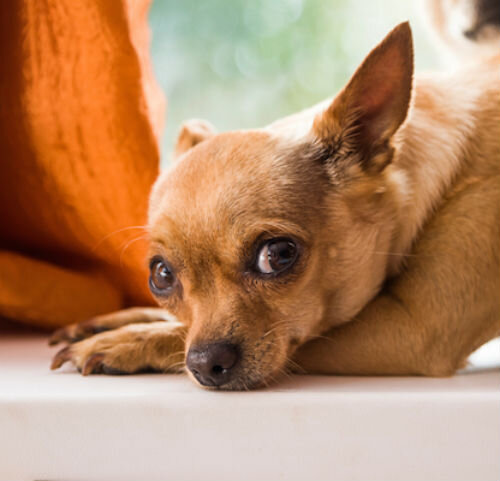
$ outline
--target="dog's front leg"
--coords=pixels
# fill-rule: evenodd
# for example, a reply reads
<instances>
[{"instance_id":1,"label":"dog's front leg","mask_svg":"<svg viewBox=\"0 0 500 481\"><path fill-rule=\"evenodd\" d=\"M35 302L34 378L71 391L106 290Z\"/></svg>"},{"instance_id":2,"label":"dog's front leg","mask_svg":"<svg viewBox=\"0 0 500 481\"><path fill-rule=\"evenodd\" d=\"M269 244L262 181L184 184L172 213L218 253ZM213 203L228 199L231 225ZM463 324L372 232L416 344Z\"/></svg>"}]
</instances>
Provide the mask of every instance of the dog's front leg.
<instances>
[{"instance_id":1,"label":"dog's front leg","mask_svg":"<svg viewBox=\"0 0 500 481\"><path fill-rule=\"evenodd\" d=\"M403 301L396 300L389 294L382 294L370 303L355 320L331 330L320 337L308 342L299 348L292 359L304 370L299 372L326 374L376 375L411 375L415 374L434 375L450 375L459 367L463 355L450 356L446 349L439 350L439 342L449 342L439 338L437 326L432 326L436 319L424 318L428 313L410 313Z\"/></svg>"},{"instance_id":2,"label":"dog's front leg","mask_svg":"<svg viewBox=\"0 0 500 481\"><path fill-rule=\"evenodd\" d=\"M393 297L389 293L381 295L368 305L356 319L349 323L332 329L322 336L303 345L296 353L293 359L306 373L366 375L412 375L445 376L451 375L458 369L464 366L468 355L483 343L500 333L499 319L485 313L481 318L464 317L471 325L466 329L455 320L446 310L446 305L433 311L425 307L419 309Z\"/></svg>"},{"instance_id":3,"label":"dog's front leg","mask_svg":"<svg viewBox=\"0 0 500 481\"><path fill-rule=\"evenodd\" d=\"M323 336L304 344L296 353L294 359L306 372L328 374L419 375L442 376L450 375L463 366L471 352L500 333L500 266L498 242L500 236L498 220L499 213L498 180L494 178L465 189L446 205L427 226L408 261L405 271L393 281L349 323L332 329Z\"/></svg>"},{"instance_id":4,"label":"dog's front leg","mask_svg":"<svg viewBox=\"0 0 500 481\"><path fill-rule=\"evenodd\" d=\"M70 345L59 351L54 357L51 368L56 369L69 360L85 375L94 373L115 374L129 374L146 371L174 372L183 370L184 364L184 349L185 327L176 321L166 322L162 321L148 324L132 324L113 330L101 333Z\"/></svg>"},{"instance_id":5,"label":"dog's front leg","mask_svg":"<svg viewBox=\"0 0 500 481\"><path fill-rule=\"evenodd\" d=\"M70 343L80 341L99 333L119 328L130 324L151 323L165 321L172 321L176 319L171 315L165 309L152 307L134 307L93 317L82 322L71 324L55 331L49 339L49 345L55 345L61 342L66 342Z\"/></svg>"}]
</instances>

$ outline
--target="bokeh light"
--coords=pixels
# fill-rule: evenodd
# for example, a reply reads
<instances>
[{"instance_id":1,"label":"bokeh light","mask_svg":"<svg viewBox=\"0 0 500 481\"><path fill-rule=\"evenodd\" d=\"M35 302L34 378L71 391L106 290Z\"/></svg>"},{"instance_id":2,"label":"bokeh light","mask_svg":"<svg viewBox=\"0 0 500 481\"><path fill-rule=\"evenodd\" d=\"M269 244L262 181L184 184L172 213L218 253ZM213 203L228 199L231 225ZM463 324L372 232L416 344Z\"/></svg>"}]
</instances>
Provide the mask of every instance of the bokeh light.
<instances>
[{"instance_id":1,"label":"bokeh light","mask_svg":"<svg viewBox=\"0 0 500 481\"><path fill-rule=\"evenodd\" d=\"M168 99L167 123L162 142L163 163L168 161L179 127L184 120L195 117L209 119L220 131L263 126L276 119L304 108L333 95L341 88L370 49L384 37L387 32L399 22L410 19L414 33L417 70L433 67L436 62L434 49L416 7L416 0L155 0L150 13L150 22L153 33L152 49L155 73Z\"/></svg>"}]
</instances>

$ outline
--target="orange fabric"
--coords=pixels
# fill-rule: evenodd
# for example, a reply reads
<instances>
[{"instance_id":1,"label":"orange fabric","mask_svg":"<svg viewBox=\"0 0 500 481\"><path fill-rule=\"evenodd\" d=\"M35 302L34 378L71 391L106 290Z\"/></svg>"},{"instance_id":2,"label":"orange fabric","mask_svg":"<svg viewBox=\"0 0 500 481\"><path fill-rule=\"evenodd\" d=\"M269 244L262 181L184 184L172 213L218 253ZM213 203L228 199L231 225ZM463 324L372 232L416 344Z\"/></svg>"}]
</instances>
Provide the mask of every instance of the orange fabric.
<instances>
[{"instance_id":1,"label":"orange fabric","mask_svg":"<svg viewBox=\"0 0 500 481\"><path fill-rule=\"evenodd\" d=\"M0 4L0 316L44 327L55 327L129 305L153 304L147 288L146 241L138 238L145 230L127 227L145 225L148 195L159 168L158 136L163 118L164 99L154 80L149 62L149 35L147 13L150 0L8 0Z\"/></svg>"}]
</instances>

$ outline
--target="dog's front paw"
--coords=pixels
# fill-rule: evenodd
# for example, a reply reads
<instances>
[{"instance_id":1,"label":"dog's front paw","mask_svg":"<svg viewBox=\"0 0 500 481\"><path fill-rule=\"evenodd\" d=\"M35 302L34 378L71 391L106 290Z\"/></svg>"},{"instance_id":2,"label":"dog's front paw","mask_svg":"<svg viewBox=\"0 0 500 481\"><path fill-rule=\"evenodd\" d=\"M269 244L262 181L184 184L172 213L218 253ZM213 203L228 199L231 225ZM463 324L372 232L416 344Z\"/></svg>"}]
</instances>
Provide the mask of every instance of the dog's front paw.
<instances>
[{"instance_id":1,"label":"dog's front paw","mask_svg":"<svg viewBox=\"0 0 500 481\"><path fill-rule=\"evenodd\" d=\"M112 366L114 356L108 352L94 352L90 349L89 353L82 352L82 346L74 345L76 346L68 346L58 352L54 357L51 366L52 370L59 368L66 362L71 361L81 373L85 376L89 374L127 374L127 372Z\"/></svg>"},{"instance_id":2,"label":"dog's front paw","mask_svg":"<svg viewBox=\"0 0 500 481\"><path fill-rule=\"evenodd\" d=\"M107 332L103 332L92 337L74 343L60 350L54 357L50 369L57 369L67 362L71 362L83 375L94 374L129 374L147 371L171 371L182 369L184 364L183 336L184 328L177 323L158 322L144 325L131 325Z\"/></svg>"},{"instance_id":3,"label":"dog's front paw","mask_svg":"<svg viewBox=\"0 0 500 481\"><path fill-rule=\"evenodd\" d=\"M93 374L122 374L135 372L139 369L137 363L130 359L125 362L124 358L130 351L129 346L123 345L117 338L116 340L113 332L109 332L77 342L60 350L54 357L51 365L51 369L56 369L60 367L68 361L74 364L77 369L84 375Z\"/></svg>"}]
</instances>

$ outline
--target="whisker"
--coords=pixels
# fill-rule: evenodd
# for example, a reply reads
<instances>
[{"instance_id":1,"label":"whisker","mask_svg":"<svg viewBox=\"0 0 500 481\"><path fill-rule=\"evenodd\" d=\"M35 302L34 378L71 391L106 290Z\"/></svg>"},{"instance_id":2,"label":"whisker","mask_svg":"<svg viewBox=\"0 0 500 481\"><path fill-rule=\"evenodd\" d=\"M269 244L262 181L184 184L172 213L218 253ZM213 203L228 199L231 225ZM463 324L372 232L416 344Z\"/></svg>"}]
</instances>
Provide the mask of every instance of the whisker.
<instances>
[{"instance_id":1,"label":"whisker","mask_svg":"<svg viewBox=\"0 0 500 481\"><path fill-rule=\"evenodd\" d=\"M262 340L277 330L280 326L275 326L277 327L272 328L265 332L265 333L260 339Z\"/></svg>"},{"instance_id":2,"label":"whisker","mask_svg":"<svg viewBox=\"0 0 500 481\"><path fill-rule=\"evenodd\" d=\"M266 378L262 378L261 382L263 383L266 388L269 388L269 382Z\"/></svg>"},{"instance_id":3,"label":"whisker","mask_svg":"<svg viewBox=\"0 0 500 481\"><path fill-rule=\"evenodd\" d=\"M372 254L381 255L395 256L404 257L435 257L434 255L430 254L419 254L399 253L395 252L375 251L371 251Z\"/></svg>"},{"instance_id":4,"label":"whisker","mask_svg":"<svg viewBox=\"0 0 500 481\"><path fill-rule=\"evenodd\" d=\"M112 232L108 234L99 241L97 243L92 249L92 251L96 251L98 247L109 238L121 232L134 229L143 229L147 231L149 226L145 225L140 225L142 226L130 226L119 229Z\"/></svg>"},{"instance_id":5,"label":"whisker","mask_svg":"<svg viewBox=\"0 0 500 481\"><path fill-rule=\"evenodd\" d=\"M284 376L288 379L292 379L293 376L291 374L287 369L283 368L281 368L278 372L278 376L280 375Z\"/></svg>"},{"instance_id":6,"label":"whisker","mask_svg":"<svg viewBox=\"0 0 500 481\"><path fill-rule=\"evenodd\" d=\"M306 370L301 366L290 358L288 356L287 359L287 363L290 364L303 374L306 374Z\"/></svg>"},{"instance_id":7,"label":"whisker","mask_svg":"<svg viewBox=\"0 0 500 481\"><path fill-rule=\"evenodd\" d=\"M322 339L329 340L331 339L327 336L321 335L316 335L311 339L309 340Z\"/></svg>"},{"instance_id":8,"label":"whisker","mask_svg":"<svg viewBox=\"0 0 500 481\"><path fill-rule=\"evenodd\" d=\"M120 263L121 267L123 263L123 256L126 250L127 249L134 243L140 240L146 239L147 238L147 234L143 234L143 235L137 237L127 242L125 246L122 249L120 253Z\"/></svg>"},{"instance_id":9,"label":"whisker","mask_svg":"<svg viewBox=\"0 0 500 481\"><path fill-rule=\"evenodd\" d=\"M280 320L282 321L277 321L271 325L270 329L263 334L260 339L262 340L263 339L279 328L284 326L289 327L292 323L288 320Z\"/></svg>"},{"instance_id":10,"label":"whisker","mask_svg":"<svg viewBox=\"0 0 500 481\"><path fill-rule=\"evenodd\" d=\"M179 350L179 351L172 353L169 354L168 357L172 357L180 355L185 353L185 351L183 350Z\"/></svg>"},{"instance_id":11,"label":"whisker","mask_svg":"<svg viewBox=\"0 0 500 481\"><path fill-rule=\"evenodd\" d=\"M418 255L413 254L399 253L393 252L375 251L370 252L373 254L382 255L398 256L403 257L415 257Z\"/></svg>"},{"instance_id":12,"label":"whisker","mask_svg":"<svg viewBox=\"0 0 500 481\"><path fill-rule=\"evenodd\" d=\"M180 361L179 361L175 363L171 364L171 366L183 365L185 364L184 360Z\"/></svg>"},{"instance_id":13,"label":"whisker","mask_svg":"<svg viewBox=\"0 0 500 481\"><path fill-rule=\"evenodd\" d=\"M178 372L180 372L176 370L181 367L184 368L185 368L185 364L182 360L182 362L178 362L173 364L167 367L168 371L175 370Z\"/></svg>"}]
</instances>

